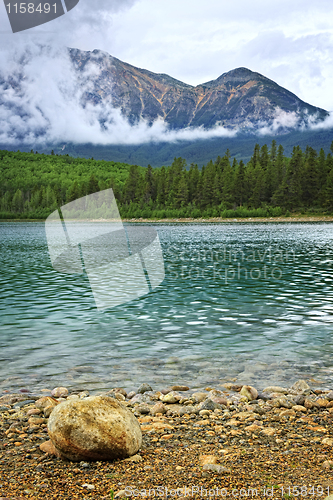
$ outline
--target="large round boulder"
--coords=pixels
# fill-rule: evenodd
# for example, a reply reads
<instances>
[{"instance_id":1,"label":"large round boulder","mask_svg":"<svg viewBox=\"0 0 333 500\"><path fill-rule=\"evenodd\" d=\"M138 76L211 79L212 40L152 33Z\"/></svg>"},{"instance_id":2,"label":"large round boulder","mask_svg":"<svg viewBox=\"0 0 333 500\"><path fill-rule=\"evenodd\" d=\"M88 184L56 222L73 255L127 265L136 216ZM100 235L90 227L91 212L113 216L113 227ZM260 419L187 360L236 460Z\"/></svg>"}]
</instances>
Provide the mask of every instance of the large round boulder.
<instances>
[{"instance_id":1,"label":"large round boulder","mask_svg":"<svg viewBox=\"0 0 333 500\"><path fill-rule=\"evenodd\" d=\"M48 426L48 431L50 438L61 458L73 461L92 460L113 460L119 458L124 458L134 455L140 449L142 442L142 435L139 423L134 415L122 404L112 397L94 396L80 400L68 400L56 406L49 417Z\"/></svg>"}]
</instances>

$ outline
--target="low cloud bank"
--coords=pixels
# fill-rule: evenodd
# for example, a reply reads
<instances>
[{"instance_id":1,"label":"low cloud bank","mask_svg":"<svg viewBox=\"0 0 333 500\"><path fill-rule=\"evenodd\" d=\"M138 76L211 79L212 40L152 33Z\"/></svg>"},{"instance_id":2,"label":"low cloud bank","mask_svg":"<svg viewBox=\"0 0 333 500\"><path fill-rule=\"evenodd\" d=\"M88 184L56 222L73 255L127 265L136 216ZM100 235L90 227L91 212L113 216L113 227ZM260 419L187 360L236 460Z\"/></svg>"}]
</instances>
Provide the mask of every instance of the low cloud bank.
<instances>
[{"instance_id":1,"label":"low cloud bank","mask_svg":"<svg viewBox=\"0 0 333 500\"><path fill-rule=\"evenodd\" d=\"M130 125L119 109L113 108L112 99L102 105L82 104L86 93L92 90L93 81L98 77L100 69L92 63L78 76L64 47L58 48L31 43L24 46L20 46L0 52L0 143L9 145L22 144L34 146L42 144L75 143L89 143L97 145L120 144L134 145L152 142L168 142L200 140L219 137L235 137L240 130L232 130L219 126L207 130L203 128L187 128L180 130L170 130L161 118L150 125L144 119L134 125ZM251 130L260 135L276 134L284 129L311 129L315 130L333 127L333 115L320 123L315 123L314 117L301 118L295 113L286 113L278 108L271 122L259 124Z\"/></svg>"}]
</instances>

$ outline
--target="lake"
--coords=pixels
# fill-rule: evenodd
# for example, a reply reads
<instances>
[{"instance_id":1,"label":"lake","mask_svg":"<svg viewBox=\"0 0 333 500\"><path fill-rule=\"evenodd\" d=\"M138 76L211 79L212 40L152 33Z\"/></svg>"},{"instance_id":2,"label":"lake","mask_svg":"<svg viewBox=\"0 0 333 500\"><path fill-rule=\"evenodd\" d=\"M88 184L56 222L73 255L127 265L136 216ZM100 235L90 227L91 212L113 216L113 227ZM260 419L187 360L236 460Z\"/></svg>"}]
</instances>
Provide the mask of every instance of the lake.
<instances>
[{"instance_id":1,"label":"lake","mask_svg":"<svg viewBox=\"0 0 333 500\"><path fill-rule=\"evenodd\" d=\"M0 333L0 390L39 390L62 385L74 389L88 389L93 393L105 388L120 387L134 389L144 382L149 382L155 390L174 383L186 383L192 388L216 387L223 382L248 383L261 389L268 385L289 385L301 377L316 387L333 387L333 223L176 223L162 223L150 224L157 230L162 246L166 272L164 282L152 292L128 303L102 311L97 310L87 276L83 274L64 275L54 270L49 257L44 222L2 222L0 226L1 270Z\"/></svg>"}]
</instances>

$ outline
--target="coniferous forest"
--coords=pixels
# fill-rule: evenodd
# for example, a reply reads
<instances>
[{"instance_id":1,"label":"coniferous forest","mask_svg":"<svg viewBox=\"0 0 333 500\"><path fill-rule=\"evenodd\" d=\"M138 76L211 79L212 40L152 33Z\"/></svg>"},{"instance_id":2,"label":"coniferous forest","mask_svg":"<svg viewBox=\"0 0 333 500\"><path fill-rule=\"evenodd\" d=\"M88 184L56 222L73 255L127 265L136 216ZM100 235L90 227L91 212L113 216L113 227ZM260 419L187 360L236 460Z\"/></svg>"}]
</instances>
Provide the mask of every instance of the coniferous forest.
<instances>
[{"instance_id":1,"label":"coniferous forest","mask_svg":"<svg viewBox=\"0 0 333 500\"><path fill-rule=\"evenodd\" d=\"M291 157L285 157L283 147L273 141L269 147L256 145L251 158L247 164L231 158L229 150L199 169L196 164L187 165L185 159L175 158L172 165L155 168L82 158L73 158L67 155L29 153L0 151L0 219L44 219L52 212L66 203L91 193L112 187L117 200L122 218L166 218L253 217L269 217L289 215L293 212L329 214L333 213L333 142L327 156L322 148L319 152L308 146L304 151L298 146L294 147Z\"/></svg>"}]
</instances>

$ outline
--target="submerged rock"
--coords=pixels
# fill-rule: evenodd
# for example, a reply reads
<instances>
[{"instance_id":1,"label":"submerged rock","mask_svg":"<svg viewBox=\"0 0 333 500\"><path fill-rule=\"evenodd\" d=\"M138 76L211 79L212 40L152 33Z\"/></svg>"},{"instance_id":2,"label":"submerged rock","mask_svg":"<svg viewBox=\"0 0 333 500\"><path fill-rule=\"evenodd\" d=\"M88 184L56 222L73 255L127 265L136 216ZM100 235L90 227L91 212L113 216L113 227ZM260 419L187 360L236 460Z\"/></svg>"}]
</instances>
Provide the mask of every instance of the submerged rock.
<instances>
[{"instance_id":1,"label":"submerged rock","mask_svg":"<svg viewBox=\"0 0 333 500\"><path fill-rule=\"evenodd\" d=\"M68 400L56 406L49 418L48 425L49 437L62 458L74 461L91 460L111 460L119 458L125 458L135 454L140 449L142 442L142 436L139 424L133 413L115 399L108 397L95 396L79 400Z\"/></svg>"}]
</instances>

